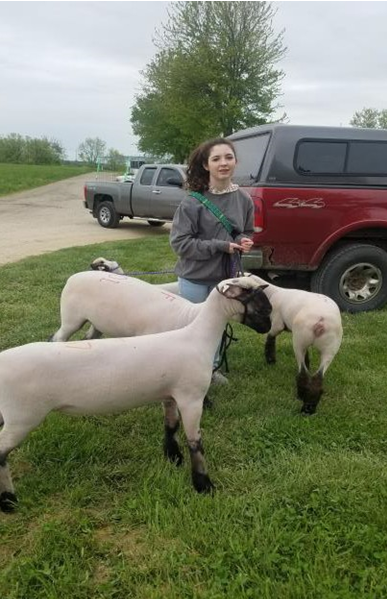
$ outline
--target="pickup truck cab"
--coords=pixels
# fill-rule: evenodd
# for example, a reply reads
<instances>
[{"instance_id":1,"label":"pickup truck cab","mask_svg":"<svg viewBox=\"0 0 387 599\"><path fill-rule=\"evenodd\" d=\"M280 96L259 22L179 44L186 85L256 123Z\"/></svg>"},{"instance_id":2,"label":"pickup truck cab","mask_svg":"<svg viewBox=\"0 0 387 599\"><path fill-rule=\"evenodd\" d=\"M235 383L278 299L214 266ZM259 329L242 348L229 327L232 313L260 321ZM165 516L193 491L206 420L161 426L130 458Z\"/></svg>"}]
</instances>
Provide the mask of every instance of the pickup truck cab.
<instances>
[{"instance_id":1,"label":"pickup truck cab","mask_svg":"<svg viewBox=\"0 0 387 599\"><path fill-rule=\"evenodd\" d=\"M133 181L113 182L96 180L87 182L84 186L84 205L92 214L102 227L115 228L123 217L146 219L153 226L161 226L167 221L172 221L175 211L185 194L182 188L185 178L185 169L184 165L162 164L146 164L141 166Z\"/></svg>"},{"instance_id":2,"label":"pickup truck cab","mask_svg":"<svg viewBox=\"0 0 387 599\"><path fill-rule=\"evenodd\" d=\"M311 127L275 124L256 127L237 132L229 136L235 145L238 160L234 180L250 194L255 204L255 230L253 251L243 256L244 268L270 278L288 274L301 274L309 289L331 296L343 311L357 312L379 308L387 304L387 130L332 127Z\"/></svg>"}]
</instances>

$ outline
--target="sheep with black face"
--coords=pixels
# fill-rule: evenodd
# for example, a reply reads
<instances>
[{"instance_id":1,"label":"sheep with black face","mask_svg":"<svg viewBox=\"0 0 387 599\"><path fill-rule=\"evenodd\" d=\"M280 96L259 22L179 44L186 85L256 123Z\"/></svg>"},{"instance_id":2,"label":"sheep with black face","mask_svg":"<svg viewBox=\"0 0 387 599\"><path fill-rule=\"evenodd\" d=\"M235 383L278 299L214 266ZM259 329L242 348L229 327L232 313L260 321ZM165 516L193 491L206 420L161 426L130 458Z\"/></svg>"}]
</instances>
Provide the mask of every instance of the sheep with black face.
<instances>
[{"instance_id":1,"label":"sheep with black face","mask_svg":"<svg viewBox=\"0 0 387 599\"><path fill-rule=\"evenodd\" d=\"M266 363L276 363L276 338L282 331L287 330L292 332L293 349L298 365L298 372L296 380L298 397L302 402L302 414L314 414L323 392L323 378L328 368L341 346L343 331L340 311L336 303L330 298L324 295L296 289L282 288L268 283L261 278L254 275L249 275L259 285L266 285L264 292L272 304L272 325L266 341L265 350ZM310 371L308 351L311 347L316 348L320 355L320 362L317 370L313 375Z\"/></svg>"},{"instance_id":2,"label":"sheep with black face","mask_svg":"<svg viewBox=\"0 0 387 599\"><path fill-rule=\"evenodd\" d=\"M74 415L117 413L153 402L165 402L165 428L164 451L168 458L178 463L183 459L175 436L181 415L190 453L193 486L199 492L209 493L213 486L206 469L200 430L203 401L211 381L213 358L226 323L235 316L243 317L248 325L262 333L269 332L271 307L262 287L249 278L243 277L222 282L212 292L191 324L177 330L131 338L74 341L65 343L33 343L4 351L0 355L0 422L4 423L0 435L0 508L4 511L11 511L17 501L7 461L10 452L53 411Z\"/></svg>"}]
</instances>

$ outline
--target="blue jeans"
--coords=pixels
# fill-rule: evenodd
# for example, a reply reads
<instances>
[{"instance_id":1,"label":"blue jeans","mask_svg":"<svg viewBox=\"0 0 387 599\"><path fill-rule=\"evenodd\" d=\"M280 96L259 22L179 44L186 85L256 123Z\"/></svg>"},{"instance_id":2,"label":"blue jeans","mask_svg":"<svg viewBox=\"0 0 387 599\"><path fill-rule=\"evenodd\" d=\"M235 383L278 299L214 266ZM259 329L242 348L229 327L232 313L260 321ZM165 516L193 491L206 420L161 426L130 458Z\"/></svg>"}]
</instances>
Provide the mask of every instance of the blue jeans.
<instances>
[{"instance_id":1,"label":"blue jeans","mask_svg":"<svg viewBox=\"0 0 387 599\"><path fill-rule=\"evenodd\" d=\"M193 303L200 303L205 301L215 285L210 286L210 285L195 283L186 279L178 277L179 293L183 298L187 299Z\"/></svg>"},{"instance_id":2,"label":"blue jeans","mask_svg":"<svg viewBox=\"0 0 387 599\"><path fill-rule=\"evenodd\" d=\"M178 277L179 290L179 294L184 298L194 303L201 303L205 301L215 285L210 285L195 283L186 279ZM214 358L214 370L219 364L220 360L220 356L219 352L220 348L220 343L219 345Z\"/></svg>"}]
</instances>

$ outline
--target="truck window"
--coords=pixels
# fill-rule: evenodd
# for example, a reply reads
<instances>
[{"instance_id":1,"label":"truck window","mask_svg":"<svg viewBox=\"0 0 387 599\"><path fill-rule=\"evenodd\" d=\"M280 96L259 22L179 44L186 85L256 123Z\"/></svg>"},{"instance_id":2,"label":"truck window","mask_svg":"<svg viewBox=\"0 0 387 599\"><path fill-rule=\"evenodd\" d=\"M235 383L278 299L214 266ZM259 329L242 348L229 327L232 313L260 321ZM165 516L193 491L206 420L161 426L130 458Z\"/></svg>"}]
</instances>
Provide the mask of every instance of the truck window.
<instances>
[{"instance_id":1,"label":"truck window","mask_svg":"<svg viewBox=\"0 0 387 599\"><path fill-rule=\"evenodd\" d=\"M234 140L232 140L236 150L237 158L237 164L234 173L233 180L240 185L245 185L249 186L252 182L257 180L260 172L263 161L270 137L270 133L266 133L261 135Z\"/></svg>"},{"instance_id":2,"label":"truck window","mask_svg":"<svg viewBox=\"0 0 387 599\"><path fill-rule=\"evenodd\" d=\"M349 150L346 170L349 174L376 175L382 176L387 174L387 142L368 142L354 141L349 143Z\"/></svg>"},{"instance_id":3,"label":"truck window","mask_svg":"<svg viewBox=\"0 0 387 599\"><path fill-rule=\"evenodd\" d=\"M140 183L140 184L145 185L151 185L154 175L156 168L150 167L152 168L145 168L141 176Z\"/></svg>"},{"instance_id":4,"label":"truck window","mask_svg":"<svg viewBox=\"0 0 387 599\"><path fill-rule=\"evenodd\" d=\"M162 168L158 176L157 180L156 185L161 186L169 186L168 179L172 179L177 180L183 183L183 180L180 173L175 169L166 167L165 167L163 168Z\"/></svg>"},{"instance_id":5,"label":"truck window","mask_svg":"<svg viewBox=\"0 0 387 599\"><path fill-rule=\"evenodd\" d=\"M345 162L347 150L347 142L325 141L309 141L305 140L298 143L296 148L295 165L296 170L301 174L344 174Z\"/></svg>"}]
</instances>

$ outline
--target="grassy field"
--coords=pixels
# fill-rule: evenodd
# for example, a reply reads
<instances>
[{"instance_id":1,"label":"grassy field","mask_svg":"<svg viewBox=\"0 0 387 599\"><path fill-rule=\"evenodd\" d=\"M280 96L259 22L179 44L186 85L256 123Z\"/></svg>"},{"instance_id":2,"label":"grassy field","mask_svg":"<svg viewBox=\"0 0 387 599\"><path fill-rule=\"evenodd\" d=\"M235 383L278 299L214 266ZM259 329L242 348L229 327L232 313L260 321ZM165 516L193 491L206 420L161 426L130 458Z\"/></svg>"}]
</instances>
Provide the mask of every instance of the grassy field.
<instances>
[{"instance_id":1,"label":"grassy field","mask_svg":"<svg viewBox=\"0 0 387 599\"><path fill-rule=\"evenodd\" d=\"M59 165L55 166L10 164L0 164L0 196L2 196L21 191L34 188L79 175L90 172L90 167L63 166Z\"/></svg>"},{"instance_id":2,"label":"grassy field","mask_svg":"<svg viewBox=\"0 0 387 599\"><path fill-rule=\"evenodd\" d=\"M325 379L326 392L315 417L301 417L294 395L295 362L289 334L279 337L277 366L266 366L263 359L263 338L239 325L233 328L238 340L229 349L230 385L210 390L214 406L203 413L202 426L209 472L217 488L213 497L199 496L191 487L187 451L185 464L179 469L164 461L162 453L162 409L156 405L113 416L74 419L54 413L11 454L10 462L19 499L18 511L12 515L0 514L0 597L7 599L245 599L374 599L387 597L387 415L386 376L387 310L354 316L343 314L344 342ZM68 275L87 268L92 259L100 255L119 261L126 271L168 269L175 263L166 237L101 244L56 252L0 268L0 349L46 338L59 326L59 296ZM165 275L148 277L152 282L172 280Z\"/></svg>"}]
</instances>

